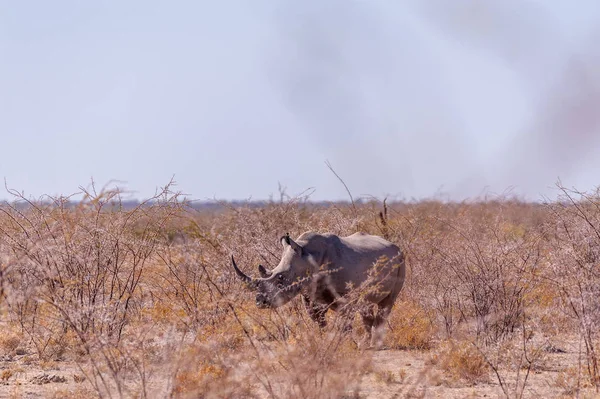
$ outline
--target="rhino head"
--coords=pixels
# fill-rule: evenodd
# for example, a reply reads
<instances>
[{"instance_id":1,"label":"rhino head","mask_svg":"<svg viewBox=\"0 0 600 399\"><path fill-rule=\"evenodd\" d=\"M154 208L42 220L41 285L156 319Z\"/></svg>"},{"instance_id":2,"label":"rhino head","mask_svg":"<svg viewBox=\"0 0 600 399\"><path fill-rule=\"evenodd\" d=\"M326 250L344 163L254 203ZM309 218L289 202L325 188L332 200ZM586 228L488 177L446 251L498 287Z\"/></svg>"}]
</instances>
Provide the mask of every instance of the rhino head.
<instances>
[{"instance_id":1,"label":"rhino head","mask_svg":"<svg viewBox=\"0 0 600 399\"><path fill-rule=\"evenodd\" d=\"M268 270L261 265L257 267L262 278L253 278L248 276L239 269L232 255L232 265L237 275L246 283L249 289L256 291L256 305L260 308L275 308L285 304L295 297L301 290L303 284L307 281L314 266L314 260L310 253L304 248L293 240L287 234L280 239L283 249L282 257L277 267L272 270Z\"/></svg>"}]
</instances>

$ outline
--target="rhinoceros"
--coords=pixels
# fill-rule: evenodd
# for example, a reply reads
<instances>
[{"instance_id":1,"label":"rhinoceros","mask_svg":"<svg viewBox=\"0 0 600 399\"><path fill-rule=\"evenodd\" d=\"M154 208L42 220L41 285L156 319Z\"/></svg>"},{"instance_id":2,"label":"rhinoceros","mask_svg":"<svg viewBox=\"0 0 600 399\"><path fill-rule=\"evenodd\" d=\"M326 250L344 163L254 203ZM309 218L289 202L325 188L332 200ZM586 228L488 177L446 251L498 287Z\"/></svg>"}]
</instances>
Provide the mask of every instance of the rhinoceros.
<instances>
[{"instance_id":1,"label":"rhinoceros","mask_svg":"<svg viewBox=\"0 0 600 399\"><path fill-rule=\"evenodd\" d=\"M283 248L283 254L278 266L271 270L258 266L261 278L251 278L239 269L232 254L232 265L237 275L246 283L248 288L256 291L256 305L260 308L275 308L285 304L300 293L311 318L322 327L326 325L325 314L330 309L351 314L353 309L359 310L368 335L367 340L376 345L380 344L371 333L377 331L385 322L403 286L405 277L405 266L404 255L399 247L381 237L358 232L344 238L333 234L321 234L314 232L304 232L295 241L287 234L281 237L280 241ZM364 288L361 306L356 308L351 305L359 301L349 299L351 290L358 287Z\"/></svg>"}]
</instances>

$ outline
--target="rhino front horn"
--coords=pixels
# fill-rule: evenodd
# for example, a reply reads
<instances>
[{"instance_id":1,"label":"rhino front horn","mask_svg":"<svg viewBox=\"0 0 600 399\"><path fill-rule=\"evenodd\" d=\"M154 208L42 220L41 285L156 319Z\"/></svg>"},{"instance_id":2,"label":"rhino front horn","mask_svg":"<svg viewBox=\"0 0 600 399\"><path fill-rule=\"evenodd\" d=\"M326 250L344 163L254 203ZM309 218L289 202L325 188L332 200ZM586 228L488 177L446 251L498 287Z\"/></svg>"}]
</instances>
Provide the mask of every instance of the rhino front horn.
<instances>
[{"instance_id":1,"label":"rhino front horn","mask_svg":"<svg viewBox=\"0 0 600 399\"><path fill-rule=\"evenodd\" d=\"M236 264L236 263L232 254L231 258L233 267L236 273L244 282L248 283L252 283L253 279L241 271Z\"/></svg>"}]
</instances>

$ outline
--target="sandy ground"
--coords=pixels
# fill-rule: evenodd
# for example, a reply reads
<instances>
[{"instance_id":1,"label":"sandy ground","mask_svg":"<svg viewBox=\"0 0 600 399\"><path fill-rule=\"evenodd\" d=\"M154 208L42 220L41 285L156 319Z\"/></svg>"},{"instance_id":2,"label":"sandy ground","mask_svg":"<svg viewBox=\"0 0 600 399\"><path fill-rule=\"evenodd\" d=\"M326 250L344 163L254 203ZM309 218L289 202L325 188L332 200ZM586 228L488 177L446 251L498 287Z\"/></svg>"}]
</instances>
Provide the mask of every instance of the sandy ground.
<instances>
[{"instance_id":1,"label":"sandy ground","mask_svg":"<svg viewBox=\"0 0 600 399\"><path fill-rule=\"evenodd\" d=\"M486 381L475 384L469 384L463 381L456 381L430 362L431 353L416 351L380 350L373 353L373 370L364 376L360 382L359 398L494 398L504 396L496 378L492 372ZM0 362L0 398L28 398L77 397L91 398L95 396L87 383L75 380L81 374L75 365L60 362L42 365L33 362L27 363L27 356L16 356L11 359L4 358ZM574 397L565 393L565 389L556 384L560 372L567 367L576 365L578 356L576 348L565 345L564 349L556 353L549 352L543 367L531 373L524 398L543 398ZM600 398L593 390L585 390L580 393L581 398ZM152 392L151 397L163 397L164 393ZM11 370L13 374L6 378L5 370ZM347 398L357 397L348 392ZM510 397L515 397L512 391Z\"/></svg>"},{"instance_id":2,"label":"sandy ground","mask_svg":"<svg viewBox=\"0 0 600 399\"><path fill-rule=\"evenodd\" d=\"M24 356L15 356L11 359L5 358L0 361L0 398L40 398L65 397L75 396L76 391L88 391L85 383L75 381L81 374L76 366L71 364L59 362L41 365L36 362L29 362L26 355Z\"/></svg>"}]
</instances>

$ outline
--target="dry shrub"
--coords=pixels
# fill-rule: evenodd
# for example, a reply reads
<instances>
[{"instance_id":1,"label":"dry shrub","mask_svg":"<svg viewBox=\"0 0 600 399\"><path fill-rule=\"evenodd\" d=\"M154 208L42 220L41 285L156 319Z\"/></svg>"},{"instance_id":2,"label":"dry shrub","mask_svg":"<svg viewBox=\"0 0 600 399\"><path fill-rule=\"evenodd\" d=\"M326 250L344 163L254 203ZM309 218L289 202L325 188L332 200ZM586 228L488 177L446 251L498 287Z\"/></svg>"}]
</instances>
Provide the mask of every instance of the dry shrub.
<instances>
[{"instance_id":1,"label":"dry shrub","mask_svg":"<svg viewBox=\"0 0 600 399\"><path fill-rule=\"evenodd\" d=\"M425 308L435 310L441 329L448 337L454 337L457 327L483 342L496 342L515 332L523 321L529 292L535 288L541 279L538 272L542 263L541 238L536 230L523 224L515 222L514 207L511 203L485 201L477 203L451 204L444 206L437 204L421 204L412 210L410 224L415 231L415 236L408 241L408 257L411 267L410 279L411 287L405 292Z\"/></svg>"},{"instance_id":2,"label":"dry shrub","mask_svg":"<svg viewBox=\"0 0 600 399\"><path fill-rule=\"evenodd\" d=\"M191 345L182 347L180 365L173 377L173 386L172 393L174 397L263 397L267 395L276 398L339 398L352 389L357 389L360 376L369 370L370 357L358 352L349 335L331 327L327 332L312 328L303 328L298 325L290 331L288 337L260 341L256 340L262 334L252 334L237 347L229 347L227 341L233 337L225 333L226 329L216 331ZM234 331L240 328L230 323L229 330Z\"/></svg>"},{"instance_id":3,"label":"dry shrub","mask_svg":"<svg viewBox=\"0 0 600 399\"><path fill-rule=\"evenodd\" d=\"M64 389L65 388L56 389L51 397L54 399L88 399L99 398L99 396L93 391L88 388L84 387L78 387L74 388Z\"/></svg>"},{"instance_id":4,"label":"dry shrub","mask_svg":"<svg viewBox=\"0 0 600 399\"><path fill-rule=\"evenodd\" d=\"M560 388L564 394L572 397L578 395L582 389L594 388L594 382L589 373L585 367L570 366L558 372L555 382L556 387Z\"/></svg>"},{"instance_id":5,"label":"dry shrub","mask_svg":"<svg viewBox=\"0 0 600 399\"><path fill-rule=\"evenodd\" d=\"M407 372L404 368L400 368L397 374L399 379L399 383L404 383L406 379L407 373Z\"/></svg>"},{"instance_id":6,"label":"dry shrub","mask_svg":"<svg viewBox=\"0 0 600 399\"><path fill-rule=\"evenodd\" d=\"M457 232L461 238L453 249L442 249L442 259L446 267L452 274L457 300L456 305L463 317L474 322L476 336L482 341L497 342L517 329L523 320L527 294L536 284L536 271L539 265L539 253L536 236L531 237L522 235L515 236L502 220L493 220L488 222L484 219L473 227L469 226Z\"/></svg>"},{"instance_id":7,"label":"dry shrub","mask_svg":"<svg viewBox=\"0 0 600 399\"><path fill-rule=\"evenodd\" d=\"M435 328L432 322L432 311L428 311L416 302L408 300L403 300L396 303L389 318L389 323L390 329L386 336L386 342L390 347L398 349L418 349L423 350L430 349L435 332Z\"/></svg>"},{"instance_id":8,"label":"dry shrub","mask_svg":"<svg viewBox=\"0 0 600 399\"><path fill-rule=\"evenodd\" d=\"M141 340L131 339L137 335L126 327L140 319L144 305L145 268L151 261L163 240L163 228L179 214L181 207L176 193L171 193L168 185L164 190L147 202L126 210L119 190L85 192L85 199L74 205L65 197L46 198L42 201L30 201L18 193L10 191L17 199L13 203L0 205L4 217L0 222L0 243L9 250L4 254L9 267L4 275L5 298L11 319L16 322L32 344L39 360L62 359L71 348L70 356L84 355L83 363L88 379L99 394L111 396L116 392L120 397L132 388L127 381L133 374L139 382L134 389L144 391L146 372L137 352L147 337Z\"/></svg>"},{"instance_id":9,"label":"dry shrub","mask_svg":"<svg viewBox=\"0 0 600 399\"><path fill-rule=\"evenodd\" d=\"M371 358L367 353L357 350L349 335L336 330L330 331L318 335L302 334L299 330L292 342L282 342L273 348L273 357L264 360L270 369L273 361L281 365L282 369L278 371L272 371L268 374L273 387L273 391L278 397L291 398L339 398L349 393L358 391L361 377L370 370Z\"/></svg>"},{"instance_id":10,"label":"dry shrub","mask_svg":"<svg viewBox=\"0 0 600 399\"><path fill-rule=\"evenodd\" d=\"M560 303L561 293L557 285L553 281L548 281L546 277L549 272L546 266L540 281L527 295L524 300L529 304L527 311L527 316L530 321L534 321L537 325L536 332L551 339L567 331L575 331L576 325Z\"/></svg>"},{"instance_id":11,"label":"dry shrub","mask_svg":"<svg viewBox=\"0 0 600 399\"><path fill-rule=\"evenodd\" d=\"M398 382L396 374L393 371L389 370L383 370L379 371L375 371L374 373L376 381L386 384L392 384ZM403 378L401 377L399 378L400 382L401 382Z\"/></svg>"},{"instance_id":12,"label":"dry shrub","mask_svg":"<svg viewBox=\"0 0 600 399\"><path fill-rule=\"evenodd\" d=\"M24 339L23 334L14 328L3 327L0 337L0 355L10 355L14 354L15 350L23 343Z\"/></svg>"},{"instance_id":13,"label":"dry shrub","mask_svg":"<svg viewBox=\"0 0 600 399\"><path fill-rule=\"evenodd\" d=\"M548 224L547 233L555 250L551 253L552 265L548 274L550 281L554 283L560 295L561 307L577 325L579 334L585 346L585 373L596 389L600 389L600 352L597 345L600 340L600 270L600 189L592 193L585 193L567 189L559 184L558 186L562 193L561 201L547 205L553 216L553 222Z\"/></svg>"},{"instance_id":14,"label":"dry shrub","mask_svg":"<svg viewBox=\"0 0 600 399\"><path fill-rule=\"evenodd\" d=\"M432 363L440 366L448 375L456 380L462 379L470 383L484 382L488 380L490 369L487 362L480 352L472 342L450 340L443 343L435 354L431 358Z\"/></svg>"},{"instance_id":15,"label":"dry shrub","mask_svg":"<svg viewBox=\"0 0 600 399\"><path fill-rule=\"evenodd\" d=\"M546 338L533 344L529 332L534 326L539 332L540 320L549 313L550 305L546 303L538 288L545 279L544 269L547 265L546 250L543 241L543 235L535 228L516 222L507 203L463 204L442 215L435 215L433 223L438 235L430 239L427 248L416 248L426 253L428 262L414 273L415 281L422 289L416 299L426 307L435 311L448 337L461 337L457 344L453 339L450 346L442 347L441 365L456 377L475 382L492 371L506 397L523 395L531 370L536 368L542 362L541 349L546 343Z\"/></svg>"},{"instance_id":16,"label":"dry shrub","mask_svg":"<svg viewBox=\"0 0 600 399\"><path fill-rule=\"evenodd\" d=\"M51 339L57 340L69 328L81 335L100 334L117 342L136 305L136 291L143 275L144 267L156 248L162 225L177 212L176 199L165 194L153 206L141 205L129 211L123 210L119 191L88 193L89 198L72 208L66 198L51 198L49 203L36 204L17 196L29 206L23 212L19 204L5 206L4 212L9 216L2 227L2 239L11 249L14 255L8 279L14 294L7 296L7 303L16 315L22 327L36 343L39 356L45 353L40 346L46 346Z\"/></svg>"},{"instance_id":17,"label":"dry shrub","mask_svg":"<svg viewBox=\"0 0 600 399\"><path fill-rule=\"evenodd\" d=\"M0 374L0 380L5 382L6 381L7 381L15 374L14 370L10 369L4 369Z\"/></svg>"},{"instance_id":18,"label":"dry shrub","mask_svg":"<svg viewBox=\"0 0 600 399\"><path fill-rule=\"evenodd\" d=\"M235 363L229 364L221 358L219 353L206 346L194 345L185 349L185 357L180 361L182 364L175 374L171 396L175 398L191 398L250 397L255 397L252 392L252 387L247 380L237 378L235 371Z\"/></svg>"},{"instance_id":19,"label":"dry shrub","mask_svg":"<svg viewBox=\"0 0 600 399\"><path fill-rule=\"evenodd\" d=\"M597 384L599 314L600 208L597 195L565 196L565 201L544 206L503 199L461 203L427 202L383 204L377 202L319 205L281 195L281 201L262 204L221 204L210 210L182 209L176 195L167 191L149 203L125 207L118 191L103 191L75 204L62 197L30 202L17 195L15 204L0 204L0 306L9 334L0 335L0 349L7 354L27 345L26 365L44 359L78 361L81 387L103 397L158 396L195 397L347 397L360 394L361 377L370 371L371 354L359 350L353 340L363 328L357 317L353 334L340 333L345 321L336 313L328 312L328 327L321 331L309 317L299 297L277 310L256 309L253 293L246 292L231 269L229 254L234 254L243 271L255 276L257 264L275 268L281 255L280 236L288 232L294 236L308 230L349 235L359 230L384 236L405 250L408 267L404 289L390 316L385 343L393 348L430 349L442 333L447 339L432 358L453 379L473 383L486 380L493 371L507 396L524 396L527 375L544 360L540 350L556 334L581 334L583 345L582 367L563 373L564 388ZM401 374L380 371L377 378L386 383L406 380ZM357 303L364 292L357 291Z\"/></svg>"}]
</instances>

